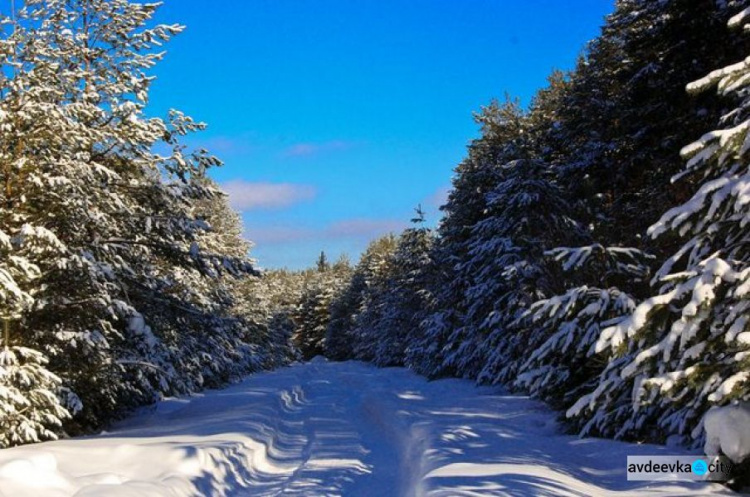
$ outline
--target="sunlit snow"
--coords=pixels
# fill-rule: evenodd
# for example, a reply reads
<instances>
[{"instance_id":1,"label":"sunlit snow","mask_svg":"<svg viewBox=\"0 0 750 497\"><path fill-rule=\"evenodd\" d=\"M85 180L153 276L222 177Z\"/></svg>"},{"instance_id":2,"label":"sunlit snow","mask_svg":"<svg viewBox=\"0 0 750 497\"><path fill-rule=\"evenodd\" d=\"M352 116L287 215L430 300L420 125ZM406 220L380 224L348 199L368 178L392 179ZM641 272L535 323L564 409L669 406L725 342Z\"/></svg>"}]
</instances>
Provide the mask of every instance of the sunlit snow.
<instances>
[{"instance_id":1,"label":"sunlit snow","mask_svg":"<svg viewBox=\"0 0 750 497\"><path fill-rule=\"evenodd\" d=\"M301 495L396 496L432 495L533 496L542 495L732 495L720 485L689 482L627 482L625 474L626 455L674 454L676 449L562 435L553 412L538 402L493 388L479 388L464 380L450 379L430 382L400 367L380 369L357 362L334 363L320 359L251 377L232 387L183 399L169 399L120 424L113 431L95 436L0 450L0 496L68 496Z\"/></svg>"}]
</instances>

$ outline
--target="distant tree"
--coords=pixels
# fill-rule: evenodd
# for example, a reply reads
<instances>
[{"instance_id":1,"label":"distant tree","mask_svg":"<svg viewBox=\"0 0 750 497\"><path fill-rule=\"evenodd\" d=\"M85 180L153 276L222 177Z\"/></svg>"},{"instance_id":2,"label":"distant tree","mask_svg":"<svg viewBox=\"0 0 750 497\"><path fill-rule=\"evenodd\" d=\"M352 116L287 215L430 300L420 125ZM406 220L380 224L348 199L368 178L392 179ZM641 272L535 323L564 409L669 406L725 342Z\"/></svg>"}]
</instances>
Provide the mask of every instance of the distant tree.
<instances>
[{"instance_id":1,"label":"distant tree","mask_svg":"<svg viewBox=\"0 0 750 497\"><path fill-rule=\"evenodd\" d=\"M369 324L369 332L375 345L374 363L381 366L390 366L403 365L413 342L418 347L422 338L419 334L419 326L426 314L429 297L428 291L432 262L430 257L434 238L433 231L424 225L426 220L424 212L419 205L415 210L417 215L411 220L414 226L401 233L397 240L397 245L390 258L390 270L382 286L373 287L383 292L370 296L369 303L381 309L377 320Z\"/></svg>"},{"instance_id":2,"label":"distant tree","mask_svg":"<svg viewBox=\"0 0 750 497\"><path fill-rule=\"evenodd\" d=\"M327 272L330 268L330 264L326 255L324 251L321 252L316 263L316 268L318 272Z\"/></svg>"},{"instance_id":3,"label":"distant tree","mask_svg":"<svg viewBox=\"0 0 750 497\"><path fill-rule=\"evenodd\" d=\"M379 298L392 271L391 257L396 249L397 241L395 235L389 234L371 242L361 257L357 265L342 282L343 284L330 303L330 320L327 326L324 348L326 356L339 360L353 358L368 360L374 360L376 345L372 330L384 310Z\"/></svg>"},{"instance_id":4,"label":"distant tree","mask_svg":"<svg viewBox=\"0 0 750 497\"><path fill-rule=\"evenodd\" d=\"M324 354L327 330L331 319L331 305L348 282L350 278L351 269L346 259L341 259L332 267L328 262L324 252L321 252L315 271L310 273L303 287L300 303L294 314L295 329L294 342L301 352L304 359L310 359L315 356Z\"/></svg>"},{"instance_id":5,"label":"distant tree","mask_svg":"<svg viewBox=\"0 0 750 497\"><path fill-rule=\"evenodd\" d=\"M294 315L302 297L304 275L302 273L281 269L264 271L261 276L250 276L242 279L233 287L236 303L236 311L249 325L250 329L255 330L261 345L259 352L263 368L272 368L285 365L299 357L299 352L292 340L296 328Z\"/></svg>"}]
</instances>

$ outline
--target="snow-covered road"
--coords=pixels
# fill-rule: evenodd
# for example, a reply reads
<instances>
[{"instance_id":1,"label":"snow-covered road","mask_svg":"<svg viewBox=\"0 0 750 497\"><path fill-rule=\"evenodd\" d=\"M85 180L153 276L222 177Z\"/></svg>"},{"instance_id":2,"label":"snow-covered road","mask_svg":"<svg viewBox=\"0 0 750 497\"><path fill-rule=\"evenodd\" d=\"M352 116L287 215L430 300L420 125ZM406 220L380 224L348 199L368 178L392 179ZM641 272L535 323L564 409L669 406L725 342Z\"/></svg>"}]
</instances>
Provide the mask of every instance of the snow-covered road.
<instances>
[{"instance_id":1,"label":"snow-covered road","mask_svg":"<svg viewBox=\"0 0 750 497\"><path fill-rule=\"evenodd\" d=\"M560 435L552 412L537 402L457 379L429 382L402 368L377 369L357 362L335 363L315 361L253 376L227 389L185 399L170 399L103 435L0 450L0 496L46 496L285 495L409 496L416 495L604 496L609 495L733 495L718 485L698 483L657 484L625 481L625 455L674 454L674 449Z\"/></svg>"}]
</instances>

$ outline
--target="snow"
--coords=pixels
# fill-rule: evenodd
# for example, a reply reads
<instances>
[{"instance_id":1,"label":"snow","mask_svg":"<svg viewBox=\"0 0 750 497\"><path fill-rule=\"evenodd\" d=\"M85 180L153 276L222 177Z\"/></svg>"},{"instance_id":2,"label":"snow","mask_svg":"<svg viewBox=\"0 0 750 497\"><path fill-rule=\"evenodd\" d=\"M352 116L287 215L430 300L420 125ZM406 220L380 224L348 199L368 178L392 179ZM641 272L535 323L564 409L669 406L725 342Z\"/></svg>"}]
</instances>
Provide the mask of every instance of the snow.
<instances>
[{"instance_id":1,"label":"snow","mask_svg":"<svg viewBox=\"0 0 750 497\"><path fill-rule=\"evenodd\" d=\"M695 94L706 90L718 82L720 87L725 86L724 82L731 76L744 72L750 64L750 57L748 57L744 60L720 69L715 70L704 77L688 84L686 87L687 92Z\"/></svg>"},{"instance_id":2,"label":"snow","mask_svg":"<svg viewBox=\"0 0 750 497\"><path fill-rule=\"evenodd\" d=\"M713 403L717 403L732 392L735 387L740 384L747 381L750 377L750 373L743 371L732 376L727 379L721 384L719 388L708 396L708 400Z\"/></svg>"},{"instance_id":3,"label":"snow","mask_svg":"<svg viewBox=\"0 0 750 497\"><path fill-rule=\"evenodd\" d=\"M750 6L732 17L730 19L728 22L728 26L731 28L735 28L744 22L750 15Z\"/></svg>"},{"instance_id":4,"label":"snow","mask_svg":"<svg viewBox=\"0 0 750 497\"><path fill-rule=\"evenodd\" d=\"M719 448L722 453L738 464L750 456L750 403L741 403L712 409L707 412L704 418L704 424L706 431L705 453L711 455L719 455Z\"/></svg>"},{"instance_id":5,"label":"snow","mask_svg":"<svg viewBox=\"0 0 750 497\"><path fill-rule=\"evenodd\" d=\"M357 362L332 363L319 358L312 362L255 375L227 389L179 399L167 399L98 436L66 440L0 450L0 496L55 496L272 495L349 495L353 496L444 495L563 495L567 496L594 495L733 495L719 485L695 482L627 482L625 476L626 455L674 455L679 449L562 435L553 411L526 397L510 395L495 387L477 387L465 380L449 379L430 382L402 368L377 368Z\"/></svg>"}]
</instances>

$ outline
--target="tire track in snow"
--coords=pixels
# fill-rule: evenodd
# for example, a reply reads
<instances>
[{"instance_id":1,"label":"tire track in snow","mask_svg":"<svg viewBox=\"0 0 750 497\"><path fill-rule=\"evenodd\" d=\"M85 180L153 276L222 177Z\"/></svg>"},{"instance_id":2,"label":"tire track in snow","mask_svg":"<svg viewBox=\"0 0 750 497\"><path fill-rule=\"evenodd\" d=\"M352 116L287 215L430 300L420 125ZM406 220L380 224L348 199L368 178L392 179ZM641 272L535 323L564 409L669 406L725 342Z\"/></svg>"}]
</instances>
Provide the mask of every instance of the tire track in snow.
<instances>
[{"instance_id":1,"label":"tire track in snow","mask_svg":"<svg viewBox=\"0 0 750 497\"><path fill-rule=\"evenodd\" d=\"M581 440L558 432L554 414L538 402L453 379L429 382L402 368L379 369L357 362L335 363L317 361L252 376L229 388L182 399L170 399L120 425L113 432L99 436L58 441L0 451L0 496L168 496L209 495L214 496L341 495L359 497L439 496L628 495L676 496L732 494L718 485L682 482L667 483L627 482L624 475L625 455L670 454L676 449L592 439Z\"/></svg>"}]
</instances>

